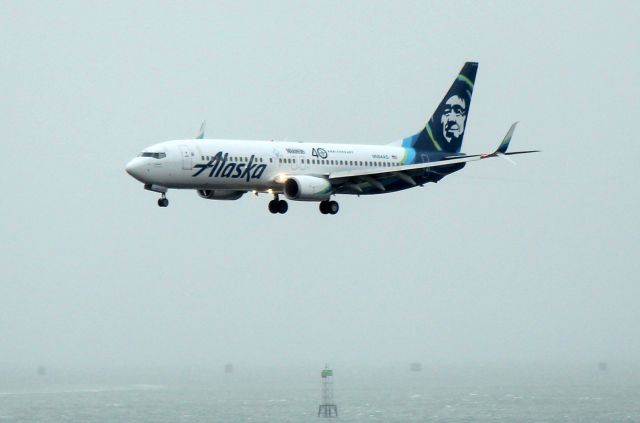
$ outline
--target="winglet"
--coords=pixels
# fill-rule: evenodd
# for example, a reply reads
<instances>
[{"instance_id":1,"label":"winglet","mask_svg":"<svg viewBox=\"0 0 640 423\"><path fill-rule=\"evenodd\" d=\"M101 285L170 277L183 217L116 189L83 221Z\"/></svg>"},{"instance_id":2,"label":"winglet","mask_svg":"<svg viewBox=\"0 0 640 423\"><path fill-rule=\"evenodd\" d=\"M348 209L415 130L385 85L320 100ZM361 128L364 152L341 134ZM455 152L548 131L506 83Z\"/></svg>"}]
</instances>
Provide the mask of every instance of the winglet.
<instances>
[{"instance_id":1,"label":"winglet","mask_svg":"<svg viewBox=\"0 0 640 423\"><path fill-rule=\"evenodd\" d=\"M491 153L485 153L481 155L481 159L505 155L507 150L518 122L514 122L499 145L495 151Z\"/></svg>"},{"instance_id":2,"label":"winglet","mask_svg":"<svg viewBox=\"0 0 640 423\"><path fill-rule=\"evenodd\" d=\"M195 138L196 139L203 139L204 137L205 132L206 120L202 122L202 123L199 131Z\"/></svg>"},{"instance_id":3,"label":"winglet","mask_svg":"<svg viewBox=\"0 0 640 423\"><path fill-rule=\"evenodd\" d=\"M524 154L539 152L541 150L531 150L523 151L507 152L510 143L514 132L518 122L514 122L501 142L500 144L494 152L490 154L485 154L481 155L481 158L500 157L508 161L513 164L516 164L505 156L509 155Z\"/></svg>"},{"instance_id":4,"label":"winglet","mask_svg":"<svg viewBox=\"0 0 640 423\"><path fill-rule=\"evenodd\" d=\"M501 143L498 147L494 154L501 153L506 153L508 147L518 122L514 122L503 139Z\"/></svg>"}]
</instances>

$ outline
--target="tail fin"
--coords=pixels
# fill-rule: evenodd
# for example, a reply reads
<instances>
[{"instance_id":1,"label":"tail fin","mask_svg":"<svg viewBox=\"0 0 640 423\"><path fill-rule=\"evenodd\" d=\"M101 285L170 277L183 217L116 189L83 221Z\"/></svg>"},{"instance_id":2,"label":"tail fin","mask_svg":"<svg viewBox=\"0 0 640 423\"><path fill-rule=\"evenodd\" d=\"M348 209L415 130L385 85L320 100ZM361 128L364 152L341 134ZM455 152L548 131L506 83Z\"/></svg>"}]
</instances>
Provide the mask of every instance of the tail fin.
<instances>
[{"instance_id":1,"label":"tail fin","mask_svg":"<svg viewBox=\"0 0 640 423\"><path fill-rule=\"evenodd\" d=\"M469 112L478 63L474 62L466 62L445 96L421 132L403 140L403 146L425 151L433 151L453 153L460 152Z\"/></svg>"}]
</instances>

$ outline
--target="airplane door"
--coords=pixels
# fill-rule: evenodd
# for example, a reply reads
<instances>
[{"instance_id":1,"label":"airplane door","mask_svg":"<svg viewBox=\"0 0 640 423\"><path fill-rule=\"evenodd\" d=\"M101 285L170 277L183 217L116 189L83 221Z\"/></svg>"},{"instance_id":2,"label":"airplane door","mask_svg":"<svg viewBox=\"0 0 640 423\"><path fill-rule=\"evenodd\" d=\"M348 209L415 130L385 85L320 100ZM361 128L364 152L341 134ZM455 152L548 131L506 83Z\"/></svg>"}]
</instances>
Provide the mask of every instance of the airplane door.
<instances>
[{"instance_id":1,"label":"airplane door","mask_svg":"<svg viewBox=\"0 0 640 423\"><path fill-rule=\"evenodd\" d=\"M190 150L186 145L180 145L179 148L181 153L182 159L182 169L184 170L188 170L192 169L192 158L193 154Z\"/></svg>"}]
</instances>

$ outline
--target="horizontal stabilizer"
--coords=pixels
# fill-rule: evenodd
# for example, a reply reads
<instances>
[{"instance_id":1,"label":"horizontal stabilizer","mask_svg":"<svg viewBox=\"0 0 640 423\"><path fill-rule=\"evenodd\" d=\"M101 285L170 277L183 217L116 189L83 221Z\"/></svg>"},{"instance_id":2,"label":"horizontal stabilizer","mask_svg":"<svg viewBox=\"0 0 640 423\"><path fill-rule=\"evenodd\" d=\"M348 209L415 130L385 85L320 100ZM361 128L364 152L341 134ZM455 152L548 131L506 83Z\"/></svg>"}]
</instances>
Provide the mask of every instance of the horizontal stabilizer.
<instances>
[{"instance_id":1,"label":"horizontal stabilizer","mask_svg":"<svg viewBox=\"0 0 640 423\"><path fill-rule=\"evenodd\" d=\"M504 155L508 155L525 154L532 153L541 152L541 150L529 150L525 151L521 151L511 152L504 153Z\"/></svg>"}]
</instances>

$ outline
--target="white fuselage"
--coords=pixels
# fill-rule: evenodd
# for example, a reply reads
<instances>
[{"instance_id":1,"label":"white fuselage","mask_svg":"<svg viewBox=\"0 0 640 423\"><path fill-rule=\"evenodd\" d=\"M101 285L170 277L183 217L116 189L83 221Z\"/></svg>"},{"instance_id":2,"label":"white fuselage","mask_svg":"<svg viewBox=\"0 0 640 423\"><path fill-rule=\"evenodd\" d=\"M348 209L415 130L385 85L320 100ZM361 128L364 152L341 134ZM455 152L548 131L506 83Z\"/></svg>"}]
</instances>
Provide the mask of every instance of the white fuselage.
<instances>
[{"instance_id":1,"label":"white fuselage","mask_svg":"<svg viewBox=\"0 0 640 423\"><path fill-rule=\"evenodd\" d=\"M229 190L233 191L282 192L282 182L279 175L305 175L325 177L336 172L354 170L382 170L413 163L415 152L412 148L387 145L364 145L234 140L216 140L198 139L169 141L150 146L126 165L127 172L144 184L175 189Z\"/></svg>"}]
</instances>

